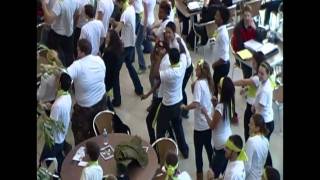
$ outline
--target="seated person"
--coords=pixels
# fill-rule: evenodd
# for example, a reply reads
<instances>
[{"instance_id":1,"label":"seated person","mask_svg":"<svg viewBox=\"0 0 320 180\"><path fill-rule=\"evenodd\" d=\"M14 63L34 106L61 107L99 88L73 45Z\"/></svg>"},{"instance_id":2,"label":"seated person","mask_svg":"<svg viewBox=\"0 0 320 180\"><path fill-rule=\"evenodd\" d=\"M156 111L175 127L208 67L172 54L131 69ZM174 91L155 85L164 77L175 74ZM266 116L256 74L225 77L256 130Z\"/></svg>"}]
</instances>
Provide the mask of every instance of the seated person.
<instances>
[{"instance_id":1,"label":"seated person","mask_svg":"<svg viewBox=\"0 0 320 180\"><path fill-rule=\"evenodd\" d=\"M83 169L82 174L80 180L101 180L103 177L103 171L101 167L98 163L98 159L100 154L100 148L98 144L92 141L88 141L86 144L86 154L88 154L89 158L90 162L89 160L88 166Z\"/></svg>"},{"instance_id":2,"label":"seated person","mask_svg":"<svg viewBox=\"0 0 320 180\"><path fill-rule=\"evenodd\" d=\"M162 180L191 180L191 178L189 174L185 171L181 172L178 170L179 163L178 160L178 156L173 152L168 152L166 156L166 159L165 164L160 170L158 169L153 179Z\"/></svg>"},{"instance_id":3,"label":"seated person","mask_svg":"<svg viewBox=\"0 0 320 180\"><path fill-rule=\"evenodd\" d=\"M262 4L260 9L265 9L264 25L269 25L270 16L271 12L278 12L278 9L280 5L282 2L282 0L272 0L267 2L263 4Z\"/></svg>"},{"instance_id":4,"label":"seated person","mask_svg":"<svg viewBox=\"0 0 320 180\"><path fill-rule=\"evenodd\" d=\"M231 43L232 47L235 52L245 49L244 44L246 41L257 38L256 37L256 26L251 15L252 9L249 5L246 5L243 9L242 18L238 24L236 26L233 32L233 37L232 35ZM241 63L241 67L242 69L244 78L249 78L252 74L252 69L243 63ZM240 63L237 59L237 63Z\"/></svg>"}]
</instances>

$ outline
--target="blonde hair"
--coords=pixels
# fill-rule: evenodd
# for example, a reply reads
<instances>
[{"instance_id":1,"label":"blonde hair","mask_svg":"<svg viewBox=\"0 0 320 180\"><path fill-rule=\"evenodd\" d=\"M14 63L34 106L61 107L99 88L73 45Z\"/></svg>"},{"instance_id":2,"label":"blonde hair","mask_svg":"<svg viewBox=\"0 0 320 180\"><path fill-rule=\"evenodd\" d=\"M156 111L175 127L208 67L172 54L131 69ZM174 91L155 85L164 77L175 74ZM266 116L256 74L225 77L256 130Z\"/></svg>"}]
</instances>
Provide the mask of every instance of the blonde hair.
<instances>
[{"instance_id":1,"label":"blonde hair","mask_svg":"<svg viewBox=\"0 0 320 180\"><path fill-rule=\"evenodd\" d=\"M244 14L244 12L248 12L252 13L252 7L249 5L244 5L244 7L242 9L242 14Z\"/></svg>"}]
</instances>

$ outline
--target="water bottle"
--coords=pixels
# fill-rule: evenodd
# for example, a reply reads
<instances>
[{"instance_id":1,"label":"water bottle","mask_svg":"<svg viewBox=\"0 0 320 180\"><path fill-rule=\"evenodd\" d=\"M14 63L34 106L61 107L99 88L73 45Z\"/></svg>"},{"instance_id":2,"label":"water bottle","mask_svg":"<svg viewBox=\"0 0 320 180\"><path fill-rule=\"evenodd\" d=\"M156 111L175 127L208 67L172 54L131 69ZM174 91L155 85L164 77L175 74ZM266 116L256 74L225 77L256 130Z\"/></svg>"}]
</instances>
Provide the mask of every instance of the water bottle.
<instances>
[{"instance_id":1,"label":"water bottle","mask_svg":"<svg viewBox=\"0 0 320 180\"><path fill-rule=\"evenodd\" d=\"M104 129L103 133L104 141L104 145L107 145L108 143L108 139L107 138L108 134L105 128Z\"/></svg>"}]
</instances>

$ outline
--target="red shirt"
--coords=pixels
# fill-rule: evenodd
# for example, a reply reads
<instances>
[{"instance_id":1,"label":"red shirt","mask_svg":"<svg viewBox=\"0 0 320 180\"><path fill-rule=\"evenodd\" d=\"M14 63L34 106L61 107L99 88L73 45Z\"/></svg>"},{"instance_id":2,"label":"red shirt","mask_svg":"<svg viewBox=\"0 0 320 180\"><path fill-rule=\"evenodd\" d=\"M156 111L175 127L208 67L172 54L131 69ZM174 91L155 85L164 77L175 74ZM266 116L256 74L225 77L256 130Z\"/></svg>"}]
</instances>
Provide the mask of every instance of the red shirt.
<instances>
[{"instance_id":1,"label":"red shirt","mask_svg":"<svg viewBox=\"0 0 320 180\"><path fill-rule=\"evenodd\" d=\"M244 49L244 42L245 42L251 39L255 39L256 37L256 30L250 26L247 28L245 28L243 20L241 20L237 25L234 30L233 33L232 41L231 43L234 51L236 52L240 50Z\"/></svg>"}]
</instances>

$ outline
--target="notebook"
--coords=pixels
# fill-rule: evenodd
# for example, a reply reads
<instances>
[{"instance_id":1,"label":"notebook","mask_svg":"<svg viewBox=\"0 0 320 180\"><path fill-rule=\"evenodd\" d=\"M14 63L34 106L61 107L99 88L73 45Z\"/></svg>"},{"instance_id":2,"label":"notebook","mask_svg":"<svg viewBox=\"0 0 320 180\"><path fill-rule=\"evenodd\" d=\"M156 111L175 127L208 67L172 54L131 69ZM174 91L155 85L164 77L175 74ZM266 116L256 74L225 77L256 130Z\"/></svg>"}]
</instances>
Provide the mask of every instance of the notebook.
<instances>
[{"instance_id":1,"label":"notebook","mask_svg":"<svg viewBox=\"0 0 320 180\"><path fill-rule=\"evenodd\" d=\"M252 58L253 55L252 54L248 49L244 49L242 50L237 52L237 53L240 57L240 58L244 60L248 60L248 59Z\"/></svg>"},{"instance_id":2,"label":"notebook","mask_svg":"<svg viewBox=\"0 0 320 180\"><path fill-rule=\"evenodd\" d=\"M263 44L252 39L250 40L245 42L244 44L245 48L246 48L255 52L259 51L260 49L261 47L262 49Z\"/></svg>"}]
</instances>

